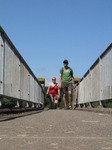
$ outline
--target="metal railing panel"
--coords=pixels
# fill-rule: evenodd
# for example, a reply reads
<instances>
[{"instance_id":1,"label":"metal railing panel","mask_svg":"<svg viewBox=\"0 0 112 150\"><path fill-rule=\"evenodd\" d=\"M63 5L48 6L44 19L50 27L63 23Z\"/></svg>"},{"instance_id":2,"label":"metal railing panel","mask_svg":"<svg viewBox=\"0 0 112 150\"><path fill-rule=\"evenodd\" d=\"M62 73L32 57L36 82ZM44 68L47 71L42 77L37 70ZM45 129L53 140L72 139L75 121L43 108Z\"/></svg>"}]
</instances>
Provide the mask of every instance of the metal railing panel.
<instances>
[{"instance_id":1,"label":"metal railing panel","mask_svg":"<svg viewBox=\"0 0 112 150\"><path fill-rule=\"evenodd\" d=\"M11 63L12 63L11 66L10 70L11 68L11 91L12 89L11 94L12 97L20 98L20 61L14 53L12 50L12 55L11 60L12 58Z\"/></svg>"},{"instance_id":2,"label":"metal railing panel","mask_svg":"<svg viewBox=\"0 0 112 150\"><path fill-rule=\"evenodd\" d=\"M81 83L80 81L79 87L79 91L78 102L80 103L84 103L84 95L85 89L84 82L84 78Z\"/></svg>"},{"instance_id":3,"label":"metal railing panel","mask_svg":"<svg viewBox=\"0 0 112 150\"><path fill-rule=\"evenodd\" d=\"M108 52L108 54L107 52L101 60L102 65L101 69L101 73L102 87L101 86L102 90L102 99L108 99L112 98L112 47Z\"/></svg>"},{"instance_id":4,"label":"metal railing panel","mask_svg":"<svg viewBox=\"0 0 112 150\"><path fill-rule=\"evenodd\" d=\"M112 98L112 47L110 50L110 56L111 54L110 61L110 92L111 90L110 94L110 98Z\"/></svg>"},{"instance_id":5,"label":"metal railing panel","mask_svg":"<svg viewBox=\"0 0 112 150\"><path fill-rule=\"evenodd\" d=\"M5 96L6 97L12 98L17 100L25 100L29 102L29 101L33 103L33 102L38 104L39 103L43 104L44 97L40 96L45 94L44 93L44 92L41 85L38 81L37 79L30 68L29 67L15 47L6 34L4 30L3 30L0 25L0 94L1 98Z\"/></svg>"},{"instance_id":6,"label":"metal railing panel","mask_svg":"<svg viewBox=\"0 0 112 150\"><path fill-rule=\"evenodd\" d=\"M41 104L45 105L44 104L44 94L45 93L41 92Z\"/></svg>"},{"instance_id":7,"label":"metal railing panel","mask_svg":"<svg viewBox=\"0 0 112 150\"><path fill-rule=\"evenodd\" d=\"M85 103L90 101L91 99L91 72L89 72L87 76L85 78L85 92L84 90L85 94L84 101Z\"/></svg>"},{"instance_id":8,"label":"metal railing panel","mask_svg":"<svg viewBox=\"0 0 112 150\"><path fill-rule=\"evenodd\" d=\"M74 103L80 104L84 104L85 103L105 100L112 99L112 42L107 48L100 56L90 68L77 85L75 89L74 90L73 96L74 100ZM79 92L76 92L77 91Z\"/></svg>"},{"instance_id":9,"label":"metal railing panel","mask_svg":"<svg viewBox=\"0 0 112 150\"><path fill-rule=\"evenodd\" d=\"M95 101L100 100L100 75L99 66L99 62L98 62L91 71L91 101Z\"/></svg>"},{"instance_id":10,"label":"metal railing panel","mask_svg":"<svg viewBox=\"0 0 112 150\"><path fill-rule=\"evenodd\" d=\"M0 93L3 94L3 61L4 59L3 60L4 54L4 45L3 40L1 36L1 32L0 35Z\"/></svg>"},{"instance_id":11,"label":"metal railing panel","mask_svg":"<svg viewBox=\"0 0 112 150\"><path fill-rule=\"evenodd\" d=\"M13 93L12 82L13 78L12 77L12 72L13 60L13 56L14 54L8 42L5 40L4 44L5 48L5 54L4 52L5 56L4 58L5 58L4 66L3 70L4 68L4 95L7 95L13 97Z\"/></svg>"},{"instance_id":12,"label":"metal railing panel","mask_svg":"<svg viewBox=\"0 0 112 150\"><path fill-rule=\"evenodd\" d=\"M38 98L39 102L40 104L42 100L41 99L41 89L42 88L38 87L38 94L39 100Z\"/></svg>"},{"instance_id":13,"label":"metal railing panel","mask_svg":"<svg viewBox=\"0 0 112 150\"><path fill-rule=\"evenodd\" d=\"M29 93L30 95L29 91L30 85L29 86L30 78L29 71L27 69L22 62L21 64L20 67L21 65L20 70L21 74L20 77L21 81L20 79L21 83L20 86L21 84L20 92L21 90L21 99L23 99L29 101L30 100Z\"/></svg>"},{"instance_id":14,"label":"metal railing panel","mask_svg":"<svg viewBox=\"0 0 112 150\"><path fill-rule=\"evenodd\" d=\"M12 63L13 61L12 66L12 86L13 94L12 92L13 97L20 98L20 61L15 54L14 56L13 54L13 58Z\"/></svg>"},{"instance_id":15,"label":"metal railing panel","mask_svg":"<svg viewBox=\"0 0 112 150\"><path fill-rule=\"evenodd\" d=\"M39 91L38 89L39 99L39 103L44 103L44 93L42 92L42 88L38 87Z\"/></svg>"},{"instance_id":16,"label":"metal railing panel","mask_svg":"<svg viewBox=\"0 0 112 150\"><path fill-rule=\"evenodd\" d=\"M35 98L34 91L34 79L32 75L30 75L30 101L34 102L34 96ZM38 92L38 91L37 90L37 92Z\"/></svg>"},{"instance_id":17,"label":"metal railing panel","mask_svg":"<svg viewBox=\"0 0 112 150\"><path fill-rule=\"evenodd\" d=\"M38 87L39 87L36 81L35 80L35 85L34 83L35 89L34 87L35 91L34 90L35 94L34 92L35 96L34 102L35 100L35 102L39 102L38 92L36 91L38 91Z\"/></svg>"},{"instance_id":18,"label":"metal railing panel","mask_svg":"<svg viewBox=\"0 0 112 150\"><path fill-rule=\"evenodd\" d=\"M76 86L75 90L74 88L73 91L73 101L74 105L78 104L78 96L79 94L78 93L79 89L78 91L79 86Z\"/></svg>"}]
</instances>

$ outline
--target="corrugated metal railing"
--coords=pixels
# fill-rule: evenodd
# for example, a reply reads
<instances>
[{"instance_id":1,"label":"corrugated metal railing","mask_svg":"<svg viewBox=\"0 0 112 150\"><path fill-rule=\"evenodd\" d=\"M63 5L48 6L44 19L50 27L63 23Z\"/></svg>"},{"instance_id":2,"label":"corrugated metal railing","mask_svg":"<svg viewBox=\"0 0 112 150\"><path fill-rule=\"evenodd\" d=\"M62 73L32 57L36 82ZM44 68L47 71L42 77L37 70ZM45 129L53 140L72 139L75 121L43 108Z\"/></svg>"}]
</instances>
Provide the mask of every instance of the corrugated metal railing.
<instances>
[{"instance_id":1,"label":"corrugated metal railing","mask_svg":"<svg viewBox=\"0 0 112 150\"><path fill-rule=\"evenodd\" d=\"M43 107L44 103L44 94L43 89L42 87L33 73L23 58L17 50L2 28L1 26L0 29L0 97L7 97L19 100L24 100L28 102L32 102L34 104L41 104ZM1 104L1 100L0 102Z\"/></svg>"},{"instance_id":2,"label":"corrugated metal railing","mask_svg":"<svg viewBox=\"0 0 112 150\"><path fill-rule=\"evenodd\" d=\"M92 103L90 102L100 101L100 105L103 100L112 100L112 42L107 48L99 57L86 73L77 85L75 89L74 88L73 97L74 102L75 106L77 104L81 105L80 104Z\"/></svg>"}]
</instances>

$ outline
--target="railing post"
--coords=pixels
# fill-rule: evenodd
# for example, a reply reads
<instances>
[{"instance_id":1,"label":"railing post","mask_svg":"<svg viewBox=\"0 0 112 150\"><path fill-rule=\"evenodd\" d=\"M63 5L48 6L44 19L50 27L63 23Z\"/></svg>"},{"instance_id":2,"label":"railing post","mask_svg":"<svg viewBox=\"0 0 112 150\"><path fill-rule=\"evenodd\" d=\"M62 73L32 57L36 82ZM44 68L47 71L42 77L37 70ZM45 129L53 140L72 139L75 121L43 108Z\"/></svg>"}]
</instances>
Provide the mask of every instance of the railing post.
<instances>
[{"instance_id":1,"label":"railing post","mask_svg":"<svg viewBox=\"0 0 112 150\"><path fill-rule=\"evenodd\" d=\"M86 104L82 105L85 107L83 108L86 108Z\"/></svg>"},{"instance_id":2,"label":"railing post","mask_svg":"<svg viewBox=\"0 0 112 150\"><path fill-rule=\"evenodd\" d=\"M29 107L29 103L27 101L26 103L26 107L28 108Z\"/></svg>"},{"instance_id":3,"label":"railing post","mask_svg":"<svg viewBox=\"0 0 112 150\"><path fill-rule=\"evenodd\" d=\"M3 98L0 98L0 108L2 105Z\"/></svg>"},{"instance_id":4,"label":"railing post","mask_svg":"<svg viewBox=\"0 0 112 150\"><path fill-rule=\"evenodd\" d=\"M81 105L82 104L79 104L79 108L82 108Z\"/></svg>"},{"instance_id":5,"label":"railing post","mask_svg":"<svg viewBox=\"0 0 112 150\"><path fill-rule=\"evenodd\" d=\"M33 102L31 107L34 108L35 107L34 104Z\"/></svg>"},{"instance_id":6,"label":"railing post","mask_svg":"<svg viewBox=\"0 0 112 150\"><path fill-rule=\"evenodd\" d=\"M103 107L103 105L102 101L99 101L100 108L101 107Z\"/></svg>"},{"instance_id":7,"label":"railing post","mask_svg":"<svg viewBox=\"0 0 112 150\"><path fill-rule=\"evenodd\" d=\"M91 108L93 107L91 101L89 104L90 109Z\"/></svg>"},{"instance_id":8,"label":"railing post","mask_svg":"<svg viewBox=\"0 0 112 150\"><path fill-rule=\"evenodd\" d=\"M15 107L19 108L20 106L19 100L18 99Z\"/></svg>"}]
</instances>

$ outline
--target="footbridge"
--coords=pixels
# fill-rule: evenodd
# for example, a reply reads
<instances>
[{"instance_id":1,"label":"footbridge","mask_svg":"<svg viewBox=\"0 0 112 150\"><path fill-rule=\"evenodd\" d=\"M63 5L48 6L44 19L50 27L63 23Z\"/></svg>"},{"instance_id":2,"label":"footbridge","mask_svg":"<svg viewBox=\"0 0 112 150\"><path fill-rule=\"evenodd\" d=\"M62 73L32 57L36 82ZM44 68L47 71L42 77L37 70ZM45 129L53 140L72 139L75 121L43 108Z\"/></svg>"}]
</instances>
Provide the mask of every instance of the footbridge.
<instances>
[{"instance_id":1,"label":"footbridge","mask_svg":"<svg viewBox=\"0 0 112 150\"><path fill-rule=\"evenodd\" d=\"M45 110L41 112L37 111L32 113L28 113L15 116L11 115L7 117L5 116L0 117L0 150L43 150L41 149L50 150L104 150L112 150L112 115L101 113L90 112L86 111L70 110L51 110L45 111Z\"/></svg>"},{"instance_id":2,"label":"footbridge","mask_svg":"<svg viewBox=\"0 0 112 150\"><path fill-rule=\"evenodd\" d=\"M103 101L112 100L112 42L102 53L94 63L76 85L75 89L73 91L73 110L51 110L39 109L32 112L25 112L24 114L20 114L0 115L0 150L16 150L14 149L23 150L38 150L45 149L54 150L54 149L65 150L112 150L112 115L111 111L106 113L105 108L103 112L94 110L92 112L84 111L78 111L83 109L88 106L91 107L93 102L98 102L99 106L103 106ZM45 100L44 88L32 71L21 55L11 41L1 26L0 28L0 106L1 108L4 102L4 98L13 99L16 103L15 107L21 107L25 102L25 107L40 108L44 108L44 98ZM74 109L79 108L81 109Z\"/></svg>"},{"instance_id":3,"label":"footbridge","mask_svg":"<svg viewBox=\"0 0 112 150\"><path fill-rule=\"evenodd\" d=\"M35 107L44 107L44 92L43 87L30 68L16 48L8 37L4 30L0 26L0 105L2 105L3 101L3 97L7 97L12 99L16 101L18 106L20 106L24 101L26 104L28 108L30 106ZM92 102L99 102L99 105L102 105L102 101L107 100L112 100L112 42L103 52L85 74L77 84L76 87L73 92L73 105L74 107L79 106L87 106L87 104L92 107Z\"/></svg>"}]
</instances>

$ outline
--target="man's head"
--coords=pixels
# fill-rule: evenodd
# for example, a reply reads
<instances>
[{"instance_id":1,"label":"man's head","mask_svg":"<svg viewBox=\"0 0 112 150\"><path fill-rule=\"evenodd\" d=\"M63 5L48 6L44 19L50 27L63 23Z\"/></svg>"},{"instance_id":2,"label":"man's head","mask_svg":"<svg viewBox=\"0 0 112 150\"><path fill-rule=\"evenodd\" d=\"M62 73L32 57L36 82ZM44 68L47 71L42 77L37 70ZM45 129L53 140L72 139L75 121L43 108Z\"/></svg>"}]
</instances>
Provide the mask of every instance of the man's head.
<instances>
[{"instance_id":1,"label":"man's head","mask_svg":"<svg viewBox=\"0 0 112 150\"><path fill-rule=\"evenodd\" d=\"M65 69L68 65L68 60L66 58L63 62Z\"/></svg>"}]
</instances>

